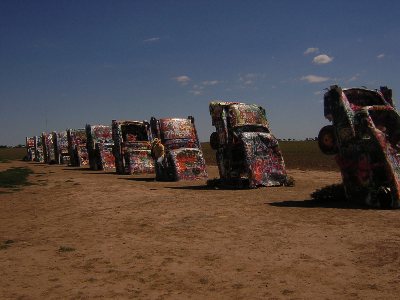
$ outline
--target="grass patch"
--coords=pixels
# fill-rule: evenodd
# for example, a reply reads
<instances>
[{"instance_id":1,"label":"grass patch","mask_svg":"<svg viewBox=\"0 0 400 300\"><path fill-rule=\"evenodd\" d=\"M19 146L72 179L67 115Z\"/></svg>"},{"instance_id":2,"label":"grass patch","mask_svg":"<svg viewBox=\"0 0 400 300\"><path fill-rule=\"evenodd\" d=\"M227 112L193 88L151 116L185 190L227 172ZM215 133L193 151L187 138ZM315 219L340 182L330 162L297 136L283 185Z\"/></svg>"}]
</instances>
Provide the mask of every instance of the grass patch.
<instances>
[{"instance_id":1,"label":"grass patch","mask_svg":"<svg viewBox=\"0 0 400 300\"><path fill-rule=\"evenodd\" d=\"M27 180L29 175L33 173L33 171L28 168L18 167L14 167L1 172L0 173L0 187L7 188L15 188L21 185L27 185L29 184Z\"/></svg>"},{"instance_id":2,"label":"grass patch","mask_svg":"<svg viewBox=\"0 0 400 300\"><path fill-rule=\"evenodd\" d=\"M60 246L59 251L60 252L71 252L76 250L75 248L67 246Z\"/></svg>"},{"instance_id":3,"label":"grass patch","mask_svg":"<svg viewBox=\"0 0 400 300\"><path fill-rule=\"evenodd\" d=\"M8 240L4 241L1 245L0 243L0 250L4 250L10 247L10 245L14 243L14 241L12 240Z\"/></svg>"},{"instance_id":4,"label":"grass patch","mask_svg":"<svg viewBox=\"0 0 400 300\"><path fill-rule=\"evenodd\" d=\"M26 149L24 148L0 148L0 163L9 162L7 161L14 160L22 160L26 154Z\"/></svg>"},{"instance_id":5,"label":"grass patch","mask_svg":"<svg viewBox=\"0 0 400 300\"><path fill-rule=\"evenodd\" d=\"M330 170L339 171L339 168L334 160L334 156L330 155L326 155L321 152L318 146L318 141L280 141L279 144L282 152L286 167L290 169L315 170Z\"/></svg>"},{"instance_id":6,"label":"grass patch","mask_svg":"<svg viewBox=\"0 0 400 300\"><path fill-rule=\"evenodd\" d=\"M289 169L316 170L327 170L340 171L335 161L333 156L323 154L319 149L317 141L280 141L279 145L282 152L286 167ZM208 165L216 165L216 160L215 151L211 148L209 143L201 143L201 145L204 157Z\"/></svg>"}]
</instances>

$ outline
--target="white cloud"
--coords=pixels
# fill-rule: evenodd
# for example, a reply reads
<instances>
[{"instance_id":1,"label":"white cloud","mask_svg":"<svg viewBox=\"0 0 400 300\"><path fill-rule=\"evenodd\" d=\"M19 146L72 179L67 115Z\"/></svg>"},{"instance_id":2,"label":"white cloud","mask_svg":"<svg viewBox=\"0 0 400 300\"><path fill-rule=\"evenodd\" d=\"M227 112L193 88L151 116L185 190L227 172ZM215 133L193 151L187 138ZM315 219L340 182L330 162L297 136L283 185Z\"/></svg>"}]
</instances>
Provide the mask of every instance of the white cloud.
<instances>
[{"instance_id":1,"label":"white cloud","mask_svg":"<svg viewBox=\"0 0 400 300\"><path fill-rule=\"evenodd\" d=\"M316 91L315 93L314 91L314 95L320 95L324 92L320 91Z\"/></svg>"},{"instance_id":2,"label":"white cloud","mask_svg":"<svg viewBox=\"0 0 400 300\"><path fill-rule=\"evenodd\" d=\"M348 82L352 82L358 80L358 79L360 75L361 74L357 74L348 79Z\"/></svg>"},{"instance_id":3,"label":"white cloud","mask_svg":"<svg viewBox=\"0 0 400 300\"><path fill-rule=\"evenodd\" d=\"M383 53L380 54L376 57L379 59L383 59L385 56L385 54Z\"/></svg>"},{"instance_id":4,"label":"white cloud","mask_svg":"<svg viewBox=\"0 0 400 300\"><path fill-rule=\"evenodd\" d=\"M315 57L314 56L313 63L318 64L326 64L332 62L333 58L334 57L329 57L329 56L325 54L320 54L322 55L319 55Z\"/></svg>"},{"instance_id":5,"label":"white cloud","mask_svg":"<svg viewBox=\"0 0 400 300\"><path fill-rule=\"evenodd\" d=\"M149 38L143 41L145 43L153 43L158 41L161 39L158 37L151 37L153 38Z\"/></svg>"},{"instance_id":6,"label":"white cloud","mask_svg":"<svg viewBox=\"0 0 400 300\"><path fill-rule=\"evenodd\" d=\"M239 77L239 81L243 83L245 85L253 85L258 78L262 76L260 74L252 73L247 73L249 74L241 75Z\"/></svg>"},{"instance_id":7,"label":"white cloud","mask_svg":"<svg viewBox=\"0 0 400 300\"><path fill-rule=\"evenodd\" d=\"M304 80L310 83L318 83L327 81L331 78L327 77L324 77L315 75L309 75L301 77L301 80Z\"/></svg>"},{"instance_id":8,"label":"white cloud","mask_svg":"<svg viewBox=\"0 0 400 300\"><path fill-rule=\"evenodd\" d=\"M173 78L173 79L182 85L187 85L191 80L188 76L184 75L179 76Z\"/></svg>"},{"instance_id":9,"label":"white cloud","mask_svg":"<svg viewBox=\"0 0 400 300\"><path fill-rule=\"evenodd\" d=\"M220 82L217 80L213 80L209 81L203 81L202 84L206 86L211 86L216 85Z\"/></svg>"},{"instance_id":10,"label":"white cloud","mask_svg":"<svg viewBox=\"0 0 400 300\"><path fill-rule=\"evenodd\" d=\"M200 90L190 90L189 92L194 95L196 96L201 95L202 95L202 91Z\"/></svg>"},{"instance_id":11,"label":"white cloud","mask_svg":"<svg viewBox=\"0 0 400 300\"><path fill-rule=\"evenodd\" d=\"M313 47L306 49L306 51L304 53L304 55L307 55L313 53L317 53L319 52L319 48L314 48Z\"/></svg>"}]
</instances>

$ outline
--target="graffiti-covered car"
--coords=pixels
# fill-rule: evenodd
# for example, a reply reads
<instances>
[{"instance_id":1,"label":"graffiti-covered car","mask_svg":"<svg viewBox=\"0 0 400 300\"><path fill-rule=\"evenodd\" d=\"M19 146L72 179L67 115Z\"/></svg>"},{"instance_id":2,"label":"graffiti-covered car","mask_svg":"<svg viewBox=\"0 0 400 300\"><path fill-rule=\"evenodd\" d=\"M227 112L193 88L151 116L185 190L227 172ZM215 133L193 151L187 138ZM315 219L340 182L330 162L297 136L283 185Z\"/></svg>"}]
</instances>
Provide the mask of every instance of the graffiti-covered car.
<instances>
[{"instance_id":1,"label":"graffiti-covered car","mask_svg":"<svg viewBox=\"0 0 400 300\"><path fill-rule=\"evenodd\" d=\"M55 147L54 132L50 132L52 133L42 133L42 140L43 148L44 162L50 164L55 164L56 162Z\"/></svg>"},{"instance_id":2,"label":"graffiti-covered car","mask_svg":"<svg viewBox=\"0 0 400 300\"><path fill-rule=\"evenodd\" d=\"M283 158L276 138L271 134L264 109L258 105L235 102L212 101L209 106L212 122L217 130L210 135L210 145L216 152L216 156L220 177L221 184L234 185L234 186L255 188L259 186L269 186L292 185L291 181L286 172Z\"/></svg>"},{"instance_id":3,"label":"graffiti-covered car","mask_svg":"<svg viewBox=\"0 0 400 300\"><path fill-rule=\"evenodd\" d=\"M24 159L25 160L30 161L34 161L35 159L35 141L36 137L35 136L33 137L26 137L26 145L25 143L26 151L26 155Z\"/></svg>"},{"instance_id":4,"label":"graffiti-covered car","mask_svg":"<svg viewBox=\"0 0 400 300\"><path fill-rule=\"evenodd\" d=\"M400 117L393 104L392 91L386 87L381 87L379 91L363 88L342 88L336 85L331 87L324 95L324 116L333 123L324 127L320 130L318 138L319 147L323 153L334 155L340 169L347 199L374 207L391 208L399 208L400 200Z\"/></svg>"},{"instance_id":5,"label":"graffiti-covered car","mask_svg":"<svg viewBox=\"0 0 400 300\"><path fill-rule=\"evenodd\" d=\"M86 130L82 128L78 129L68 129L67 132L68 143L68 147L70 158L70 165L76 167L87 166L89 163L89 158L87 149L86 145L87 141L86 134Z\"/></svg>"},{"instance_id":6,"label":"graffiti-covered car","mask_svg":"<svg viewBox=\"0 0 400 300\"><path fill-rule=\"evenodd\" d=\"M55 150L56 162L59 164L70 164L70 156L68 146L68 139L67 130L55 133L54 134L53 139L55 139Z\"/></svg>"},{"instance_id":7,"label":"graffiti-covered car","mask_svg":"<svg viewBox=\"0 0 400 300\"><path fill-rule=\"evenodd\" d=\"M159 162L156 162L156 180L170 180L174 181L203 179L208 177L206 170L205 162L197 134L193 117L189 116L188 118L167 118L157 119L152 117L150 122L153 138L160 140L164 150L164 154Z\"/></svg>"},{"instance_id":8,"label":"graffiti-covered car","mask_svg":"<svg viewBox=\"0 0 400 300\"><path fill-rule=\"evenodd\" d=\"M87 143L87 147L89 155L89 162L91 170L109 170L115 168L115 159L113 153L113 149L114 143L112 137L112 131L111 126L101 125L93 125L87 124L86 127Z\"/></svg>"},{"instance_id":9,"label":"graffiti-covered car","mask_svg":"<svg viewBox=\"0 0 400 300\"><path fill-rule=\"evenodd\" d=\"M390 208L399 208L400 202L400 117L393 104L392 91L386 87L381 87L378 91L364 88L342 88L336 85L330 87L324 96L324 116L333 123L324 127L320 130L318 137L318 143L322 153L334 155L341 172L347 199L373 207Z\"/></svg>"},{"instance_id":10,"label":"graffiti-covered car","mask_svg":"<svg viewBox=\"0 0 400 300\"><path fill-rule=\"evenodd\" d=\"M34 145L35 161L38 162L44 162L43 145L41 136L35 136L34 139L35 143Z\"/></svg>"},{"instance_id":11,"label":"graffiti-covered car","mask_svg":"<svg viewBox=\"0 0 400 300\"><path fill-rule=\"evenodd\" d=\"M125 121L112 120L112 135L114 143L114 152L116 172L119 174L137 174L154 173L154 161L151 155L151 135L150 126L147 121L135 121L123 120Z\"/></svg>"}]
</instances>

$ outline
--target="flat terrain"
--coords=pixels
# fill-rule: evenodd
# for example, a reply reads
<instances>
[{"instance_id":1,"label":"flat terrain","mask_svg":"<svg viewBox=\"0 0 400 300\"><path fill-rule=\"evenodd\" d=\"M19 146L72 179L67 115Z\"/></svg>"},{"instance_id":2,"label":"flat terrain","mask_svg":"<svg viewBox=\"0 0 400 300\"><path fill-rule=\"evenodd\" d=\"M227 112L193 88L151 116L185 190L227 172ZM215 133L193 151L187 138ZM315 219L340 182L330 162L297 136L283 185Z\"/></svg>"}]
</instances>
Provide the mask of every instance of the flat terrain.
<instances>
[{"instance_id":1,"label":"flat terrain","mask_svg":"<svg viewBox=\"0 0 400 300\"><path fill-rule=\"evenodd\" d=\"M0 299L43 299L47 298L70 299L92 298L145 299L381 299L398 299L400 292L400 224L399 211L375 210L349 205L343 200L325 202L310 200L310 194L317 189L340 181L339 172L331 171L288 169L296 181L296 187L278 187L253 190L216 190L206 188L205 181L187 182L154 182L153 176L124 176L70 167L18 161L0 163L0 172L14 167L29 168L34 172L27 178L31 184L18 189L0 188ZM209 166L210 179L217 176L216 166Z\"/></svg>"}]
</instances>

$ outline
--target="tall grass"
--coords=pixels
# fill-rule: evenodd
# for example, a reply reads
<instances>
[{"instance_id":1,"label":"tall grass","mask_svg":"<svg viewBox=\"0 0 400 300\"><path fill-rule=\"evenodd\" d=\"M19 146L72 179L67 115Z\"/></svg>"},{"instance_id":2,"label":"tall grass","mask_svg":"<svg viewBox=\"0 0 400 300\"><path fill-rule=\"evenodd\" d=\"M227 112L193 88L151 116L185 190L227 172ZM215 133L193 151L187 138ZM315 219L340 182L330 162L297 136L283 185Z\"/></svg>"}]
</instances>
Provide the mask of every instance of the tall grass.
<instances>
[{"instance_id":1,"label":"tall grass","mask_svg":"<svg viewBox=\"0 0 400 300\"><path fill-rule=\"evenodd\" d=\"M24 148L0 148L0 162L5 162L11 160L22 160L26 154L26 149Z\"/></svg>"}]
</instances>

